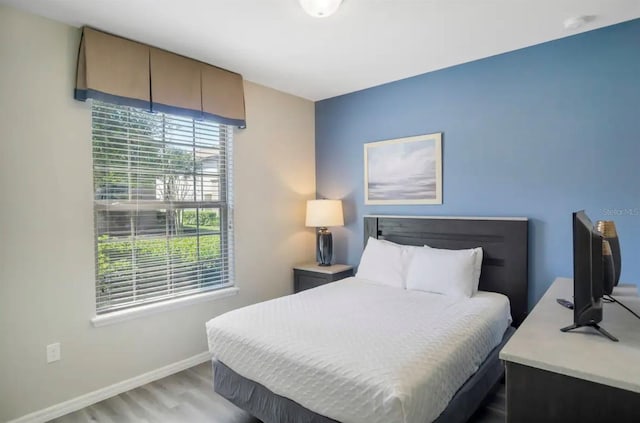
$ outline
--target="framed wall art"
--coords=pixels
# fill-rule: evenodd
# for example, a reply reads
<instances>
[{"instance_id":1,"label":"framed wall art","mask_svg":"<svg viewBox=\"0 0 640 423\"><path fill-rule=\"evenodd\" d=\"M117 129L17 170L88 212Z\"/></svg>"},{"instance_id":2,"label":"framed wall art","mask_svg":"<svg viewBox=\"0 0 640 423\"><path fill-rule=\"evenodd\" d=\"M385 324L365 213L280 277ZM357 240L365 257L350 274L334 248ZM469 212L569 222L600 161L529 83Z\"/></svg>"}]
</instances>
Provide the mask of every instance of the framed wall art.
<instances>
[{"instance_id":1,"label":"framed wall art","mask_svg":"<svg viewBox=\"0 0 640 423\"><path fill-rule=\"evenodd\" d=\"M364 144L364 162L365 204L409 205L414 204L442 204L442 133L429 134L369 143Z\"/></svg>"}]
</instances>

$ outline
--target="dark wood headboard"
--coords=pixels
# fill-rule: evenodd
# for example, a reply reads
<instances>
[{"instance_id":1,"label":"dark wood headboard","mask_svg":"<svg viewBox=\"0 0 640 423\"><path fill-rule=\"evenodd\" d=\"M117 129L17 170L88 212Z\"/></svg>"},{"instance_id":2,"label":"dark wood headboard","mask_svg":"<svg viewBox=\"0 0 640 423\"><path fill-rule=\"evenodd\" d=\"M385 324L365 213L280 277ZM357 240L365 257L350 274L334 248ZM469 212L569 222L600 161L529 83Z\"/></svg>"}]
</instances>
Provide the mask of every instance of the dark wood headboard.
<instances>
[{"instance_id":1,"label":"dark wood headboard","mask_svg":"<svg viewBox=\"0 0 640 423\"><path fill-rule=\"evenodd\" d=\"M483 247L483 262L479 286L480 290L502 293L510 299L513 325L518 326L526 318L528 307L528 220L524 218L477 218L365 216L364 221L364 240L365 246L369 237L388 240L399 244L419 246L428 245L435 248L462 249Z\"/></svg>"}]
</instances>

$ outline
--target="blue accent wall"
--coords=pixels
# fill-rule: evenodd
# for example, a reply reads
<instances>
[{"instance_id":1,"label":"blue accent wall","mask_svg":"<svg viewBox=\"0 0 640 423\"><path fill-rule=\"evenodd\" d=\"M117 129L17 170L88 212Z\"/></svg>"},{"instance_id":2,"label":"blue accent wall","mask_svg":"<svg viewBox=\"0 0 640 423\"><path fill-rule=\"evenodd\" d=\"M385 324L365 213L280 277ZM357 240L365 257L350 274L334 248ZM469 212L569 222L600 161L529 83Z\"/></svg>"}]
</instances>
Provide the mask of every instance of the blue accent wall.
<instances>
[{"instance_id":1,"label":"blue accent wall","mask_svg":"<svg viewBox=\"0 0 640 423\"><path fill-rule=\"evenodd\" d=\"M622 281L640 282L640 19L620 24L321 101L316 104L316 165L318 198L344 199L345 227L332 228L337 262L358 265L363 243L363 214L494 216L525 216L530 218L529 262L530 270L530 305L538 300L556 276L572 276L572 249L571 212L585 208L592 220L615 219L621 241L623 265ZM429 133L443 132L443 205L373 206L364 205L363 143ZM417 48L415 54L430 54Z\"/></svg>"}]
</instances>

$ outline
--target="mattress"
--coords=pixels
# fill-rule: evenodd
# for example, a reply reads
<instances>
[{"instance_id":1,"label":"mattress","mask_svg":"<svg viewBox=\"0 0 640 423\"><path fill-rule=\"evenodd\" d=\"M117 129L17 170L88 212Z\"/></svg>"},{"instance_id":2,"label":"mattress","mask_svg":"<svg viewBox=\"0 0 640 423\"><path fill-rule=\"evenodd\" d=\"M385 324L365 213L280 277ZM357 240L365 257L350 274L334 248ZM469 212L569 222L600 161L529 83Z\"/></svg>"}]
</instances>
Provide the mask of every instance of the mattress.
<instances>
[{"instance_id":1,"label":"mattress","mask_svg":"<svg viewBox=\"0 0 640 423\"><path fill-rule=\"evenodd\" d=\"M213 358L223 363L241 376L259 383L274 393L290 399L316 413L344 423L415 423L435 420L445 408L458 389L476 370L492 349L499 344L510 322L508 298L500 294L481 292L469 299L455 299L445 296L378 285L356 278L350 278L336 283L232 311L207 322L209 348Z\"/></svg>"}]
</instances>

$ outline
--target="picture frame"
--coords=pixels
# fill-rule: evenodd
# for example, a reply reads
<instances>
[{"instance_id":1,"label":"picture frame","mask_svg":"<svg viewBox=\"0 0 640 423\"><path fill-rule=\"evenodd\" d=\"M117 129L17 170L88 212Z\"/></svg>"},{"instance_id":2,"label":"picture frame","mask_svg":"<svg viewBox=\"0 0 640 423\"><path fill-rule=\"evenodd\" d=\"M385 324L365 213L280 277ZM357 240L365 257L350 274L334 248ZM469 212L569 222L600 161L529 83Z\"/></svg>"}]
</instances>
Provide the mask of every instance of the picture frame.
<instances>
[{"instance_id":1,"label":"picture frame","mask_svg":"<svg viewBox=\"0 0 640 423\"><path fill-rule=\"evenodd\" d=\"M365 205L405 205L442 204L442 133L428 134L373 142L364 144L364 185Z\"/></svg>"}]
</instances>

